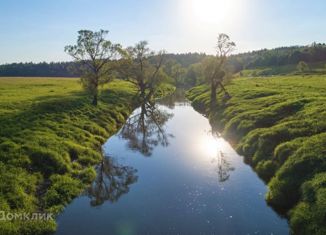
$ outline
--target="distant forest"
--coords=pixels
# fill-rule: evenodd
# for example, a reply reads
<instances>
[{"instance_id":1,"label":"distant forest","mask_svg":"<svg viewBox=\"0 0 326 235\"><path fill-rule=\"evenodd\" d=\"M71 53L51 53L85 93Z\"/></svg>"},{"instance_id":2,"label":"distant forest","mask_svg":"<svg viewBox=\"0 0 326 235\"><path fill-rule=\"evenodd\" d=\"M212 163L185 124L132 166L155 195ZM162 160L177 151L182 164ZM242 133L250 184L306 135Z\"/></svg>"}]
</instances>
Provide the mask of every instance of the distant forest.
<instances>
[{"instance_id":1,"label":"distant forest","mask_svg":"<svg viewBox=\"0 0 326 235\"><path fill-rule=\"evenodd\" d=\"M267 67L281 66L298 64L301 60L309 64L324 61L326 61L326 44L317 43L313 43L308 46L299 46L283 47L272 49L263 49L261 50L233 55L230 57L229 62L234 68L234 70L239 71L243 69L251 69Z\"/></svg>"},{"instance_id":2,"label":"distant forest","mask_svg":"<svg viewBox=\"0 0 326 235\"><path fill-rule=\"evenodd\" d=\"M266 49L233 55L229 59L229 66L231 66L234 72L238 72L244 69L249 69L280 66L293 65L301 61L303 61L309 64L324 61L326 61L326 44L314 43L308 46L299 46L283 47L272 49ZM77 77L80 75L75 68L78 67L76 63L72 62L54 62L48 63L44 62L40 63L33 63L16 63L0 65L0 76L16 76L61 77ZM182 67L187 68L191 65L198 63L208 55L201 53L186 53L184 54L166 54L166 60L172 60L180 64Z\"/></svg>"},{"instance_id":3,"label":"distant forest","mask_svg":"<svg viewBox=\"0 0 326 235\"><path fill-rule=\"evenodd\" d=\"M40 63L34 63L30 62L28 63L18 63L6 64L0 65L0 76L20 76L43 77L79 77L80 75L78 71L78 65L74 62L54 62L48 63L44 62ZM184 54L165 54L165 60L167 61L171 60L175 61L181 65L181 66L186 68L193 64L199 63L206 55L201 53L186 53Z\"/></svg>"}]
</instances>

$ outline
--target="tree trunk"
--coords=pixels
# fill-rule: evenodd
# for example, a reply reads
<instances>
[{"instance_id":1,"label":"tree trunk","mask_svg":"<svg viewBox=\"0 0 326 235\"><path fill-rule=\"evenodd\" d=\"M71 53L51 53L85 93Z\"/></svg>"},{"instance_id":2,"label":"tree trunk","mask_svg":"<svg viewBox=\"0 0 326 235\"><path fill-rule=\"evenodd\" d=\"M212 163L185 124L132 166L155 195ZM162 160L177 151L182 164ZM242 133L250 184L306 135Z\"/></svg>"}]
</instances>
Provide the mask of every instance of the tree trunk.
<instances>
[{"instance_id":1,"label":"tree trunk","mask_svg":"<svg viewBox=\"0 0 326 235\"><path fill-rule=\"evenodd\" d=\"M95 106L97 106L98 102L98 91L99 77L96 75L94 83L94 88L93 93L94 91L93 98L92 104Z\"/></svg>"},{"instance_id":2,"label":"tree trunk","mask_svg":"<svg viewBox=\"0 0 326 235\"><path fill-rule=\"evenodd\" d=\"M139 85L140 93L140 97L142 100L142 102L145 98L146 100L146 90L144 82L141 80L138 85Z\"/></svg>"},{"instance_id":3,"label":"tree trunk","mask_svg":"<svg viewBox=\"0 0 326 235\"><path fill-rule=\"evenodd\" d=\"M225 93L225 97L228 99L232 98L231 97L231 96L225 88L223 84L222 83L221 81L219 84L224 92Z\"/></svg>"},{"instance_id":4,"label":"tree trunk","mask_svg":"<svg viewBox=\"0 0 326 235\"><path fill-rule=\"evenodd\" d=\"M217 86L213 81L211 84L211 93L210 102L211 108L214 108L216 105L216 94Z\"/></svg>"},{"instance_id":5,"label":"tree trunk","mask_svg":"<svg viewBox=\"0 0 326 235\"><path fill-rule=\"evenodd\" d=\"M97 92L93 95L93 99L92 104L95 106L97 106L98 102L98 96Z\"/></svg>"}]
</instances>

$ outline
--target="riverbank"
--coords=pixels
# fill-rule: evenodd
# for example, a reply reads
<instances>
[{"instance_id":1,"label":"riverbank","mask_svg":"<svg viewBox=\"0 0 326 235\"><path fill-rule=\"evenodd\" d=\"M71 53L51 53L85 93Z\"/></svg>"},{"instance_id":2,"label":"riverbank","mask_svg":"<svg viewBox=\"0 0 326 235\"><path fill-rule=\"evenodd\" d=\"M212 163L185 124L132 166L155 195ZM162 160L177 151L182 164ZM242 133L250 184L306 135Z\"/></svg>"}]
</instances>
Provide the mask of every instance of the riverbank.
<instances>
[{"instance_id":1,"label":"riverbank","mask_svg":"<svg viewBox=\"0 0 326 235\"><path fill-rule=\"evenodd\" d=\"M181 90L177 90L173 95L160 100L155 104L142 105L133 112L118 133L108 139L103 148L105 159L97 169L97 177L92 186L83 194L72 201L58 218L58 228L55 235L67 235L76 234L80 235L125 234L184 234L188 235L209 234L267 234L288 235L288 228L287 221L279 216L265 203L264 196L266 189L265 185L248 166L243 163L243 159L222 137L218 137L212 133L208 119L204 117L193 109L188 101L183 98Z\"/></svg>"},{"instance_id":2,"label":"riverbank","mask_svg":"<svg viewBox=\"0 0 326 235\"><path fill-rule=\"evenodd\" d=\"M55 220L36 219L35 213L49 213L58 214L73 198L77 196L94 180L96 173L93 166L102 160L101 147L108 137L114 134L121 126L137 104L135 100L136 91L133 85L127 82L115 80L107 87L102 87L99 105L95 107L91 105L88 97L82 89L78 79L70 78L0 78L0 179L0 211L2 211L0 223L0 234L46 234L55 231L56 227ZM170 86L166 85L161 88L158 95L163 96L175 89ZM23 217L23 213L30 214L33 218ZM16 218L12 219L13 214Z\"/></svg>"},{"instance_id":3,"label":"riverbank","mask_svg":"<svg viewBox=\"0 0 326 235\"><path fill-rule=\"evenodd\" d=\"M324 222L326 215L326 134L326 109L325 105L326 99L326 76L310 76L306 77L296 76L282 76L284 77L260 78L241 78L233 80L227 87L233 98L225 104L219 103L222 93L218 97L218 106L212 113L209 109L209 100L210 96L208 87L204 85L196 87L187 92L187 96L197 110L209 116L212 125L221 131L225 137L235 145L239 153L245 156L245 159L268 185L269 190L266 196L267 202L275 208L288 216L293 234L326 234L326 227Z\"/></svg>"}]
</instances>

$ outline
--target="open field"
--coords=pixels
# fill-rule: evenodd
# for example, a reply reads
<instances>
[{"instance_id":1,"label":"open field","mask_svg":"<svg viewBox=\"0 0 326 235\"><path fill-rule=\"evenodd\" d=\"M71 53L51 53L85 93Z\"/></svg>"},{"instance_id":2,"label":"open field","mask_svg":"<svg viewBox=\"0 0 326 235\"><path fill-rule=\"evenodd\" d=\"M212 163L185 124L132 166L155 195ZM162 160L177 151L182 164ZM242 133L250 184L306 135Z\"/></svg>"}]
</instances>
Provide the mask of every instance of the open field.
<instances>
[{"instance_id":1,"label":"open field","mask_svg":"<svg viewBox=\"0 0 326 235\"><path fill-rule=\"evenodd\" d=\"M33 213L38 212L49 212L58 213L94 179L96 173L93 166L101 160L101 146L108 137L115 133L135 106L134 100L135 90L131 84L123 81L115 81L103 89L98 107L91 106L89 99L82 89L78 79L66 78L0 78L0 195L0 211ZM56 225L54 220L34 220L28 221L14 220L10 222L0 221L0 234L41 234L55 230Z\"/></svg>"},{"instance_id":2,"label":"open field","mask_svg":"<svg viewBox=\"0 0 326 235\"><path fill-rule=\"evenodd\" d=\"M237 146L238 152L244 155L246 160L255 170L261 178L268 182L269 191L266 196L267 202L275 208L288 216L293 234L326 234L325 220L326 216L326 95L326 76L281 76L270 78L241 78L233 80L227 87L232 97L224 106L221 102L213 112L209 111L210 93L207 85L195 87L188 92L188 97L192 102L195 108L209 115L212 125L216 127L231 141ZM221 99L222 93L218 97L218 103Z\"/></svg>"}]
</instances>

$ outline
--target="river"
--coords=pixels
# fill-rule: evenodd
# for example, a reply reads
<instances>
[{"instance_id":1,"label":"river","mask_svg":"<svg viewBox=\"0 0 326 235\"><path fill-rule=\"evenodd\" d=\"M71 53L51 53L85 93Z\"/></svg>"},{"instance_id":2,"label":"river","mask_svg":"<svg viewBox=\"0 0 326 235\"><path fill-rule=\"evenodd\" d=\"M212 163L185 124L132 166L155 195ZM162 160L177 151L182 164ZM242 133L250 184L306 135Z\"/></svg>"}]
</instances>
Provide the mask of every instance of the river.
<instances>
[{"instance_id":1,"label":"river","mask_svg":"<svg viewBox=\"0 0 326 235\"><path fill-rule=\"evenodd\" d=\"M235 151L228 142L216 133L212 133L210 124L207 119L192 108L189 102L184 99L182 94L177 94L162 100L156 104L144 104L133 112L127 122L117 134L108 139L103 148L105 158L102 163L97 166L97 178L92 185L79 197L74 200L57 219L58 225L57 235L85 234L136 235L151 234L155 235L166 234L194 235L237 234L289 234L289 228L286 220L278 216L266 203L264 199L267 187Z\"/></svg>"}]
</instances>

